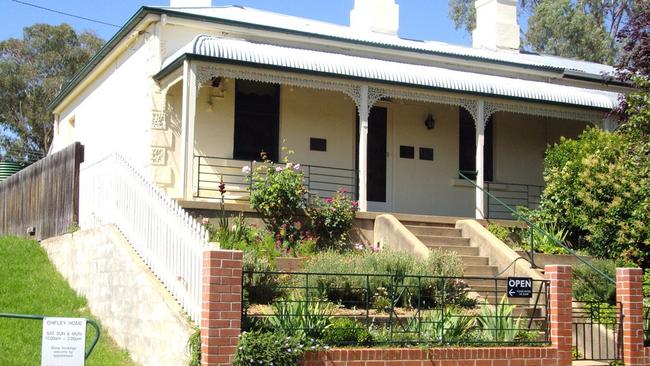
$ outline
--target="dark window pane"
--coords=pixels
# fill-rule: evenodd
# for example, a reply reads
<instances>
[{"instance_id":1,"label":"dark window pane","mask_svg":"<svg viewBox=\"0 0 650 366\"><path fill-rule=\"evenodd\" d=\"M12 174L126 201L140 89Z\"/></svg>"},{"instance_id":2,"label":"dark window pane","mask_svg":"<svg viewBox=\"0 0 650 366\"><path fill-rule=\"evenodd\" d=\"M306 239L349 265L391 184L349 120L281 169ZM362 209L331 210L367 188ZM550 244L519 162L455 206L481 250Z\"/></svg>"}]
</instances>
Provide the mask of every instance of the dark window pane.
<instances>
[{"instance_id":1,"label":"dark window pane","mask_svg":"<svg viewBox=\"0 0 650 366\"><path fill-rule=\"evenodd\" d=\"M419 150L419 159L422 160L433 161L434 159L434 152L432 148L428 148L420 147Z\"/></svg>"},{"instance_id":2,"label":"dark window pane","mask_svg":"<svg viewBox=\"0 0 650 366\"><path fill-rule=\"evenodd\" d=\"M470 179L476 179L476 167L475 163L476 155L476 131L474 119L468 111L463 108L459 108L459 170ZM490 118L485 129L484 154L484 179L488 181L493 181L493 147L492 118Z\"/></svg>"},{"instance_id":3,"label":"dark window pane","mask_svg":"<svg viewBox=\"0 0 650 366\"><path fill-rule=\"evenodd\" d=\"M234 159L251 160L259 160L261 151L265 151L271 160L278 161L279 119L279 103L280 87L276 84L271 84L239 80L236 82L234 148L233 155Z\"/></svg>"},{"instance_id":4,"label":"dark window pane","mask_svg":"<svg viewBox=\"0 0 650 366\"><path fill-rule=\"evenodd\" d=\"M310 138L310 150L313 151L326 151L327 149L327 141L326 139L318 138Z\"/></svg>"},{"instance_id":5,"label":"dark window pane","mask_svg":"<svg viewBox=\"0 0 650 366\"><path fill-rule=\"evenodd\" d=\"M400 148L400 158L410 159L414 159L414 147L412 146L407 146L401 145Z\"/></svg>"}]
</instances>

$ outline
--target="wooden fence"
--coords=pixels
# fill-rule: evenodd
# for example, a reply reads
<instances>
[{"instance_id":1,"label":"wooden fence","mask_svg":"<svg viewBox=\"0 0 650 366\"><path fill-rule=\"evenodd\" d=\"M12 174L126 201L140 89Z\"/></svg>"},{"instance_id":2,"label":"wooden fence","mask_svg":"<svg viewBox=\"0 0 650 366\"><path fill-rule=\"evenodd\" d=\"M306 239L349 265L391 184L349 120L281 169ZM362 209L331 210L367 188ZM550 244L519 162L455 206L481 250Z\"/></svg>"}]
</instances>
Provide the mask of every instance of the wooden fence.
<instances>
[{"instance_id":1,"label":"wooden fence","mask_svg":"<svg viewBox=\"0 0 650 366\"><path fill-rule=\"evenodd\" d=\"M78 222L79 212L79 177L80 165L83 161L84 146L77 142L62 150L38 161L0 183L0 235L13 235L25 237L31 237L39 240L65 233Z\"/></svg>"}]
</instances>

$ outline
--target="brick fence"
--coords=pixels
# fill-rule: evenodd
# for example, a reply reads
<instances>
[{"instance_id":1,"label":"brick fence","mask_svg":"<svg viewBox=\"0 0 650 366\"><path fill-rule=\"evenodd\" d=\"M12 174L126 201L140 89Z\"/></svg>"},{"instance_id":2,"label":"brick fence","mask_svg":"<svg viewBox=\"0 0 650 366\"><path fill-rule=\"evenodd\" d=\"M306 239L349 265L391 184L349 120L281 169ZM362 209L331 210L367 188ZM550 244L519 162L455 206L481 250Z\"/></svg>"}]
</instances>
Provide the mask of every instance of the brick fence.
<instances>
[{"instance_id":1,"label":"brick fence","mask_svg":"<svg viewBox=\"0 0 650 366\"><path fill-rule=\"evenodd\" d=\"M385 366L393 365L464 366L534 366L538 365L567 366L572 365L572 274L570 266L551 265L545 267L545 277L550 282L549 295L549 331L551 344L546 347L483 347L461 348L457 347L422 349L418 348L348 348L306 353L302 365L307 366ZM209 250L204 253L202 319L201 323L202 365L207 366L228 365L232 364L241 328L242 252ZM637 269L618 269L617 274L617 296L622 305L624 317L624 354L626 366L650 365L650 349L643 347L643 310L641 290L641 272Z\"/></svg>"}]
</instances>

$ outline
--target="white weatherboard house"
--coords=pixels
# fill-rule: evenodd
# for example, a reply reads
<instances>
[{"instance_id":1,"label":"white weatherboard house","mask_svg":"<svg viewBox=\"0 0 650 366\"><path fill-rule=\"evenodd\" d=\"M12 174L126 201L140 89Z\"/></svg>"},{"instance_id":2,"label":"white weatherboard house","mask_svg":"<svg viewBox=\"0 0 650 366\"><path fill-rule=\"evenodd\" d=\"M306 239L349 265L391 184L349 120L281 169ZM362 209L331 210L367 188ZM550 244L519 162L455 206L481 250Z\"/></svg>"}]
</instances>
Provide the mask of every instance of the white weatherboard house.
<instances>
[{"instance_id":1,"label":"white weatherboard house","mask_svg":"<svg viewBox=\"0 0 650 366\"><path fill-rule=\"evenodd\" d=\"M503 212L470 183L460 178L460 171L511 205L535 206L543 185L543 155L546 148L562 136L575 137L590 124L609 130L616 126L606 117L626 87L610 80L614 69L605 65L520 52L515 0L477 0L477 28L473 34L473 48L398 38L399 6L392 0L355 0L348 27L237 6L211 7L210 0L172 0L170 7L142 7L64 89L51 105L55 116L54 152L77 140L86 145L86 161L90 162L118 150L160 187L186 207L218 202L218 182L226 182L228 202L246 202L246 180L241 168L257 158L263 149L275 162L284 159L283 145L295 151L291 159L302 164L310 190L327 196L342 186L357 196L361 210L455 216L499 217Z\"/></svg>"}]
</instances>

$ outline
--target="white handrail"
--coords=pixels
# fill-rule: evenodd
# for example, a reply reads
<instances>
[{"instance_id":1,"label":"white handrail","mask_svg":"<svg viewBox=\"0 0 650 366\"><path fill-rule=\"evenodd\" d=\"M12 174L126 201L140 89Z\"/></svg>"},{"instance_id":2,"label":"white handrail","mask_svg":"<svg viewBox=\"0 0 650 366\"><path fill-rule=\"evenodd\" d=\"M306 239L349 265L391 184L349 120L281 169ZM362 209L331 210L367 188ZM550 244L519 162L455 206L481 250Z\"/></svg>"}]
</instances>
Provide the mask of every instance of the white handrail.
<instances>
[{"instance_id":1,"label":"white handrail","mask_svg":"<svg viewBox=\"0 0 650 366\"><path fill-rule=\"evenodd\" d=\"M208 245L208 234L204 227L195 220L162 190L127 162L125 158L118 154L112 154L96 162L82 165L80 177L80 226L84 229L106 224L115 224L144 262L158 278L187 313L193 321L200 325L201 307L202 263L203 251Z\"/></svg>"}]
</instances>

